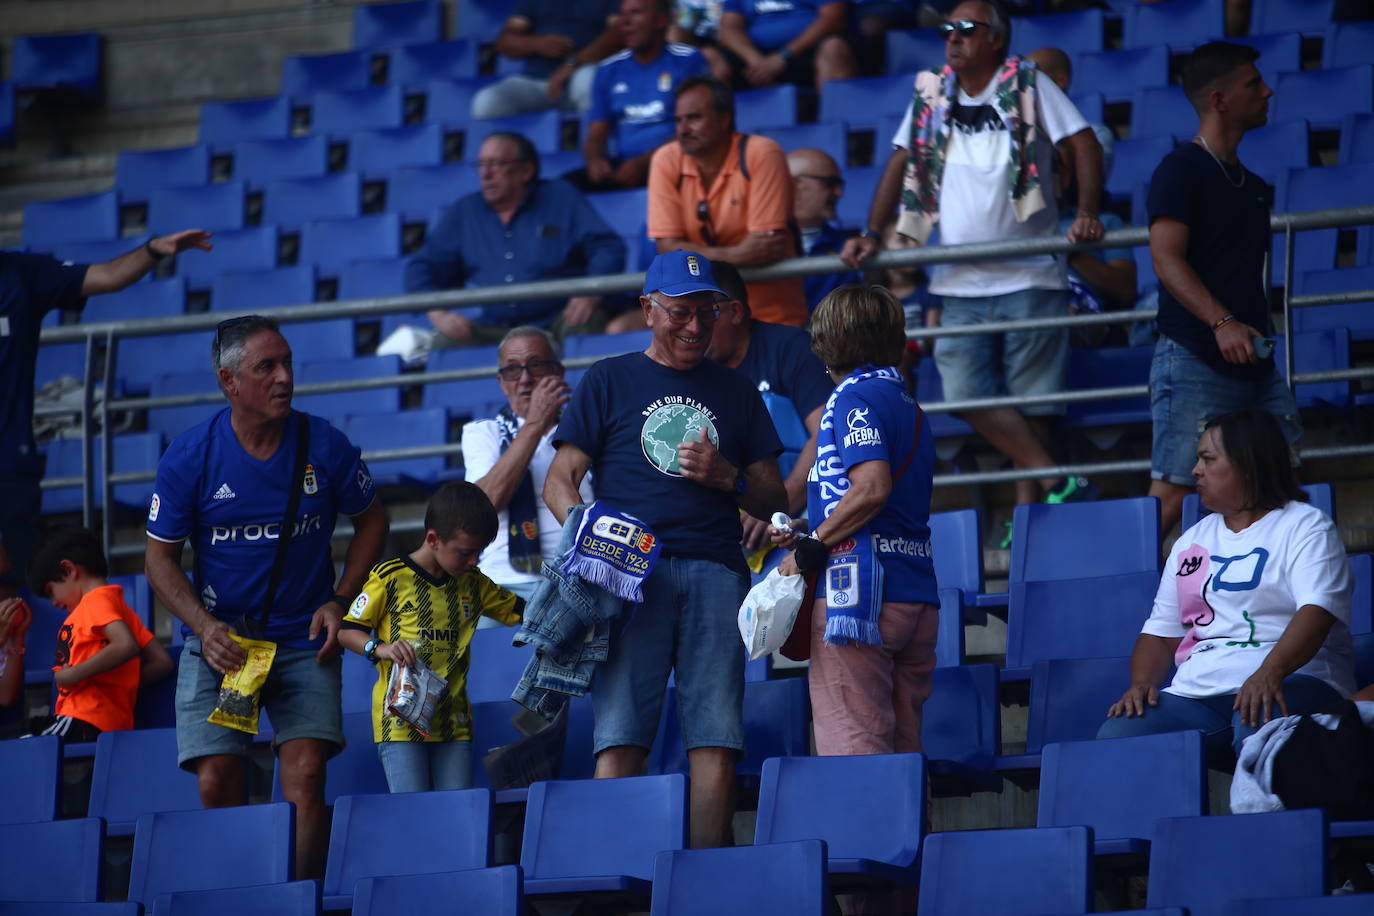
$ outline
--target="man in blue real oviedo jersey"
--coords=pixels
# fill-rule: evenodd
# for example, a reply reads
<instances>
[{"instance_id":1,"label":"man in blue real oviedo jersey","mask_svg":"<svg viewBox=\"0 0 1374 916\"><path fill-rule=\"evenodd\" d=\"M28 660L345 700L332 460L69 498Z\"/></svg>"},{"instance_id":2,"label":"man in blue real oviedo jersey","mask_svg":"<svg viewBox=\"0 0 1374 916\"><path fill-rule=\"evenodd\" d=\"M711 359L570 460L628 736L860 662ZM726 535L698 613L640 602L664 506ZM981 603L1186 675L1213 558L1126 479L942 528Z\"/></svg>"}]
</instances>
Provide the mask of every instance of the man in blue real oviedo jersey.
<instances>
[{"instance_id":1,"label":"man in blue real oviedo jersey","mask_svg":"<svg viewBox=\"0 0 1374 916\"><path fill-rule=\"evenodd\" d=\"M154 591L183 623L187 641L179 668L176 704L179 765L197 774L202 804L208 808L245 803L245 763L253 736L206 720L216 704L222 676L245 663L246 653L230 634L269 640L278 646L261 698L271 720L284 800L296 804L296 868L298 878L321 877L327 829L324 793L326 761L343 747L338 634L342 617L379 555L388 530L387 518L359 449L323 419L292 410L293 377L291 349L274 320L249 315L220 323L212 345L213 367L230 406L180 435L170 444L159 465L147 523L146 572ZM351 517L355 532L348 547L341 577L335 582L330 542L339 512ZM187 538L195 555L191 577L182 570L180 557Z\"/></svg>"}]
</instances>

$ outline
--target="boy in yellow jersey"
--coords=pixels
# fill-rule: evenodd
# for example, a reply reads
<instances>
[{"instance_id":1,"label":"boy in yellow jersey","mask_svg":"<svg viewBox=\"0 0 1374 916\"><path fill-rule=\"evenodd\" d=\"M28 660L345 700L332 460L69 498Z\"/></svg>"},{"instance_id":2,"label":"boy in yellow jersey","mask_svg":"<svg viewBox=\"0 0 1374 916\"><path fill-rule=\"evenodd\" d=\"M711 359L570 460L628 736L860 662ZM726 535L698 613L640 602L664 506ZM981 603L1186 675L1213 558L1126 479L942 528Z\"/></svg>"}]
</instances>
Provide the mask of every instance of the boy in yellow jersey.
<instances>
[{"instance_id":1,"label":"boy in yellow jersey","mask_svg":"<svg viewBox=\"0 0 1374 916\"><path fill-rule=\"evenodd\" d=\"M486 495L472 482L449 482L439 489L426 507L424 543L411 554L377 563L346 616L338 638L344 646L378 664L378 681L373 694L374 737L391 792L468 788L471 784L471 713L465 685L469 662L468 647L479 617L484 615L507 625L520 623L524 600L495 584L476 568L480 552L496 537L498 516ZM413 665L417 657L449 683L435 710L427 738L402 718L386 713L386 691L393 664Z\"/></svg>"}]
</instances>

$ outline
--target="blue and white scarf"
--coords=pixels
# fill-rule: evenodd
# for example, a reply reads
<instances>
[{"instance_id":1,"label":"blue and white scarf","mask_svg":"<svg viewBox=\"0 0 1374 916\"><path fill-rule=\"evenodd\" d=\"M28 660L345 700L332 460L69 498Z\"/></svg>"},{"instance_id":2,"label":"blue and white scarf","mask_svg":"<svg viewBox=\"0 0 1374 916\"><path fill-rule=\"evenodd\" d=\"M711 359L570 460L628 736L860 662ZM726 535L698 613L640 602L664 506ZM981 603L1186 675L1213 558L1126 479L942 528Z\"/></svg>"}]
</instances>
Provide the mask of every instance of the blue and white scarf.
<instances>
[{"instance_id":1,"label":"blue and white scarf","mask_svg":"<svg viewBox=\"0 0 1374 916\"><path fill-rule=\"evenodd\" d=\"M832 546L824 569L827 616L824 640L830 644L844 645L855 642L881 646L882 640L878 622L883 588L883 570L877 559L872 530L866 525L843 541ZM813 530L831 514L851 485L835 439L834 406L840 393L857 384L872 379L902 386L901 376L895 368L868 365L851 372L835 388L826 403L817 437L817 455L809 484L818 498L811 502L821 505L820 519L814 521Z\"/></svg>"},{"instance_id":2,"label":"blue and white scarf","mask_svg":"<svg viewBox=\"0 0 1374 916\"><path fill-rule=\"evenodd\" d=\"M639 519L616 510L600 499L587 506L577 533L574 548L561 568L564 574L574 576L599 587L623 600L636 603L642 602L642 584L652 570L661 549L657 536Z\"/></svg>"},{"instance_id":3,"label":"blue and white scarf","mask_svg":"<svg viewBox=\"0 0 1374 916\"><path fill-rule=\"evenodd\" d=\"M538 574L542 563L537 501L531 474L527 467L506 507L508 515L507 545L510 565L516 571L529 574ZM517 417L509 406L505 406L498 413L496 419L499 436L499 452L504 454L518 433L519 425Z\"/></svg>"}]
</instances>

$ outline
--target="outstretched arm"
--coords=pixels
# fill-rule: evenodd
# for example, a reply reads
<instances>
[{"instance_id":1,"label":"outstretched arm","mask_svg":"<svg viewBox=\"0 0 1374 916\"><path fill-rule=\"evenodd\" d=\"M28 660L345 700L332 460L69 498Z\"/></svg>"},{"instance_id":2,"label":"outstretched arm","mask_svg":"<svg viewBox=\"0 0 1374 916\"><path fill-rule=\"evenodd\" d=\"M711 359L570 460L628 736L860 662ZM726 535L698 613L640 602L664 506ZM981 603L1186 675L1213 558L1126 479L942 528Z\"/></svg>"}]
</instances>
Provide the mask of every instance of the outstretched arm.
<instances>
[{"instance_id":1,"label":"outstretched arm","mask_svg":"<svg viewBox=\"0 0 1374 916\"><path fill-rule=\"evenodd\" d=\"M189 229L175 233L154 238L145 245L105 263L92 265L88 268L82 284L81 294L86 297L119 291L127 287L151 270L158 260L148 251L149 247L161 257L174 255L193 247L203 250L211 250L210 240L211 233L197 229Z\"/></svg>"}]
</instances>

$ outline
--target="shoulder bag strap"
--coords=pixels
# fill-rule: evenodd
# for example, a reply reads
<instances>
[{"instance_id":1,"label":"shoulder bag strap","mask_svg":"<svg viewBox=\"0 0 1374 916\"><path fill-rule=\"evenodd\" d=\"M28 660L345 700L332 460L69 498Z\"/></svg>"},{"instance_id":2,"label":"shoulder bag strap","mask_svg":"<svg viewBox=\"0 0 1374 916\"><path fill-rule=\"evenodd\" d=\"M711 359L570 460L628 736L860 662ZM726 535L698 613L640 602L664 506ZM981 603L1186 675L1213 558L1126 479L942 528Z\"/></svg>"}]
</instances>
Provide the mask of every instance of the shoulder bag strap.
<instances>
[{"instance_id":1,"label":"shoulder bag strap","mask_svg":"<svg viewBox=\"0 0 1374 916\"><path fill-rule=\"evenodd\" d=\"M257 624L260 633L265 633L271 609L284 569L287 553L294 533L295 521L299 509L306 467L309 462L310 435L308 417L299 411L296 415L298 423L298 449L285 511L279 530L279 537L266 591L259 612Z\"/></svg>"}]
</instances>

